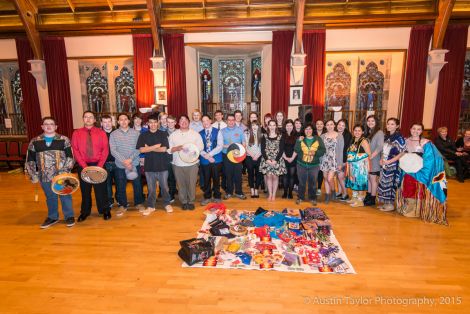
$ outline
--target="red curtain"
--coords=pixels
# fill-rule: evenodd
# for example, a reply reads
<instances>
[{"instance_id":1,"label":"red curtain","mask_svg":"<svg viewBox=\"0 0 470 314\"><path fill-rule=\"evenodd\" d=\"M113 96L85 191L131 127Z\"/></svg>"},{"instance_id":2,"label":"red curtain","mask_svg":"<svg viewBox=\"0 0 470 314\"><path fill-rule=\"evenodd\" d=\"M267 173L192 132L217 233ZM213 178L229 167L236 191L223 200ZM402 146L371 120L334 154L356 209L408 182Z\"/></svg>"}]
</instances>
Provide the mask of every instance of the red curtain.
<instances>
[{"instance_id":1,"label":"red curtain","mask_svg":"<svg viewBox=\"0 0 470 314\"><path fill-rule=\"evenodd\" d=\"M404 135L409 135L409 129L413 123L421 123L423 118L424 103L426 82L426 77L428 54L430 41L433 31L433 25L423 25L421 26L412 26L407 56L406 77L403 101L403 106L401 118L401 129Z\"/></svg>"},{"instance_id":2,"label":"red curtain","mask_svg":"<svg viewBox=\"0 0 470 314\"><path fill-rule=\"evenodd\" d=\"M57 121L58 127L58 132L68 137L71 137L73 130L73 124L71 100L66 51L65 44L63 37L50 36L42 38L42 44L47 77L48 91L51 114Z\"/></svg>"},{"instance_id":3,"label":"red curtain","mask_svg":"<svg viewBox=\"0 0 470 314\"><path fill-rule=\"evenodd\" d=\"M437 136L437 128L444 126L448 127L448 136L455 139L458 129L458 125L460 110L461 95L463 83L464 71L464 65L466 52L468 25L449 25L446 32L442 48L450 51L445 55L445 59L448 63L443 67L439 75L438 89L433 124L433 137Z\"/></svg>"},{"instance_id":4,"label":"red curtain","mask_svg":"<svg viewBox=\"0 0 470 314\"><path fill-rule=\"evenodd\" d=\"M29 140L41 133L42 133L41 124L41 114L36 82L33 76L28 72L30 69L30 64L26 61L34 59L34 55L27 38L16 38L16 45L21 82L21 88L23 92L23 113L27 131L27 135Z\"/></svg>"},{"instance_id":5,"label":"red curtain","mask_svg":"<svg viewBox=\"0 0 470 314\"><path fill-rule=\"evenodd\" d=\"M313 105L313 117L314 121L317 119L323 119L324 115L324 106L325 102L324 99L325 77L325 55L326 57L325 49L326 33L324 29L318 30L308 30L303 33L303 45L306 56L306 67L304 72L303 87L303 104Z\"/></svg>"},{"instance_id":6,"label":"red curtain","mask_svg":"<svg viewBox=\"0 0 470 314\"><path fill-rule=\"evenodd\" d=\"M151 58L153 57L154 46L152 36L151 34L133 34L134 67L134 72L137 108L148 107L155 103L154 90L154 78L151 70L152 66Z\"/></svg>"},{"instance_id":7,"label":"red curtain","mask_svg":"<svg viewBox=\"0 0 470 314\"><path fill-rule=\"evenodd\" d=\"M271 112L274 114L279 111L283 112L286 116L288 111L290 84L290 60L294 35L294 31L273 31L272 48L272 79Z\"/></svg>"},{"instance_id":8,"label":"red curtain","mask_svg":"<svg viewBox=\"0 0 470 314\"><path fill-rule=\"evenodd\" d=\"M186 83L185 62L184 39L184 34L164 34L162 39L164 47L166 63L167 100L168 112L176 117L178 117L183 114L187 114L187 104Z\"/></svg>"}]
</instances>

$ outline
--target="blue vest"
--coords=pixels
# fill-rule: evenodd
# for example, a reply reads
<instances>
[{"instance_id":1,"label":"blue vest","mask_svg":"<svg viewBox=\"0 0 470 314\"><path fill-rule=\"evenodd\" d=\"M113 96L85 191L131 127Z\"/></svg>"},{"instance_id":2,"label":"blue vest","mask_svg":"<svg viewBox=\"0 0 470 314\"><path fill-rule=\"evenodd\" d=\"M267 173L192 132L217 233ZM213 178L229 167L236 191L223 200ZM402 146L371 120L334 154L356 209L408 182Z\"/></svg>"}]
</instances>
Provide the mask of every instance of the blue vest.
<instances>
[{"instance_id":1,"label":"blue vest","mask_svg":"<svg viewBox=\"0 0 470 314\"><path fill-rule=\"evenodd\" d=\"M211 147L209 151L214 149L217 145L217 139L219 130L216 128L212 127L211 133L210 135ZM199 132L202 138L202 139L204 146L204 151L207 152L206 131L206 129L204 129ZM222 152L220 152L212 157L215 159L215 164L223 162L222 161ZM203 165L207 165L211 163L207 160L207 159L202 156L200 156L200 163Z\"/></svg>"}]
</instances>

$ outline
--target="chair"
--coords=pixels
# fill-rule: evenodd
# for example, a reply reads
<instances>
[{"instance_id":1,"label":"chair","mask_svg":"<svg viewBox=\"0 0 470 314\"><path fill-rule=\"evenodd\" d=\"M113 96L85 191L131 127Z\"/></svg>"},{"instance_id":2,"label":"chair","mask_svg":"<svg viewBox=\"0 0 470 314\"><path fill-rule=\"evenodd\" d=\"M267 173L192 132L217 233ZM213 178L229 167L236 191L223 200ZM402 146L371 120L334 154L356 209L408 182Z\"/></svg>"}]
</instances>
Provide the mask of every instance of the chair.
<instances>
[{"instance_id":1,"label":"chair","mask_svg":"<svg viewBox=\"0 0 470 314\"><path fill-rule=\"evenodd\" d=\"M27 153L29 144L28 142L22 142L21 147L21 151L20 149L21 155L24 158L26 158Z\"/></svg>"},{"instance_id":2,"label":"chair","mask_svg":"<svg viewBox=\"0 0 470 314\"><path fill-rule=\"evenodd\" d=\"M21 164L24 162L24 158L21 156L20 155L19 147L19 143L15 141L12 141L8 143L8 154L7 161L6 159L9 169L10 167L10 163L13 162L17 162Z\"/></svg>"},{"instance_id":3,"label":"chair","mask_svg":"<svg viewBox=\"0 0 470 314\"><path fill-rule=\"evenodd\" d=\"M7 156L7 143L2 141L1 143L0 141L0 161L2 161L6 160Z\"/></svg>"}]
</instances>

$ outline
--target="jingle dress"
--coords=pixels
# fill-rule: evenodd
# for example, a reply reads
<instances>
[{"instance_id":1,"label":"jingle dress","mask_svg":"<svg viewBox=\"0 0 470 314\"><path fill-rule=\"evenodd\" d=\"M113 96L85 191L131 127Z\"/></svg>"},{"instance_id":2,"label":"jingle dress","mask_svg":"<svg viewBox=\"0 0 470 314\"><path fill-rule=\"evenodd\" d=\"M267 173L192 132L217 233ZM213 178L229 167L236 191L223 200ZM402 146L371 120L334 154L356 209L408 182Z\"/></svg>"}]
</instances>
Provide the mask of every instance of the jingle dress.
<instances>
[{"instance_id":1,"label":"jingle dress","mask_svg":"<svg viewBox=\"0 0 470 314\"><path fill-rule=\"evenodd\" d=\"M423 167L416 173L404 173L402 181L397 193L397 210L400 214L404 215L414 210L418 212L421 219L428 222L447 225L446 213L447 207L446 198L447 184L444 167L444 161L438 150L433 143L425 139L413 142L409 137L406 141L406 152L417 154L423 158Z\"/></svg>"},{"instance_id":2,"label":"jingle dress","mask_svg":"<svg viewBox=\"0 0 470 314\"><path fill-rule=\"evenodd\" d=\"M353 142L348 149L347 156L348 170L346 174L346 187L352 190L357 191L367 191L368 187L369 156L365 151L362 145L363 141L367 141L367 138L362 137L358 140Z\"/></svg>"},{"instance_id":3,"label":"jingle dress","mask_svg":"<svg viewBox=\"0 0 470 314\"><path fill-rule=\"evenodd\" d=\"M400 161L398 161L382 166L378 188L378 198L379 202L388 203L394 203L396 197L396 193L401 181L401 170L398 165ZM405 141L401 134L398 132L386 136L383 148L383 160L389 160L405 151L406 146Z\"/></svg>"}]
</instances>

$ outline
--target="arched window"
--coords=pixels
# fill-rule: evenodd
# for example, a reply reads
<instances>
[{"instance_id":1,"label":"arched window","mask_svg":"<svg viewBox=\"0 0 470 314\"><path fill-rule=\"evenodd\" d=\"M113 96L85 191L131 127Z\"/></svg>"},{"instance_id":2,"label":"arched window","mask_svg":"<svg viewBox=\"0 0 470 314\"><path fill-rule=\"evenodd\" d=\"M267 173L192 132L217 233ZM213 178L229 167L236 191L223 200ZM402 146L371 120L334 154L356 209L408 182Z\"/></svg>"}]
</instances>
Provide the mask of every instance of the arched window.
<instances>
[{"instance_id":1,"label":"arched window","mask_svg":"<svg viewBox=\"0 0 470 314\"><path fill-rule=\"evenodd\" d=\"M120 75L116 77L115 81L116 97L116 106L118 112L124 112L133 113L136 111L135 92L134 82L134 78L128 68L124 66L120 71Z\"/></svg>"},{"instance_id":2,"label":"arched window","mask_svg":"<svg viewBox=\"0 0 470 314\"><path fill-rule=\"evenodd\" d=\"M366 66L366 70L359 75L358 98L358 102L357 110L383 110L382 106L384 83L384 74L378 70L378 65L372 61ZM363 60L360 62L364 62Z\"/></svg>"},{"instance_id":3,"label":"arched window","mask_svg":"<svg viewBox=\"0 0 470 314\"><path fill-rule=\"evenodd\" d=\"M351 81L351 75L347 73L343 64L338 62L333 68L331 72L327 74L326 79L326 97L325 101L326 105L326 108L333 107L340 107L344 110L349 110L350 103Z\"/></svg>"},{"instance_id":4,"label":"arched window","mask_svg":"<svg viewBox=\"0 0 470 314\"><path fill-rule=\"evenodd\" d=\"M95 112L109 112L108 91L108 82L106 77L102 76L101 70L97 66L91 71L90 75L86 80L87 92L88 106L88 110Z\"/></svg>"}]
</instances>

